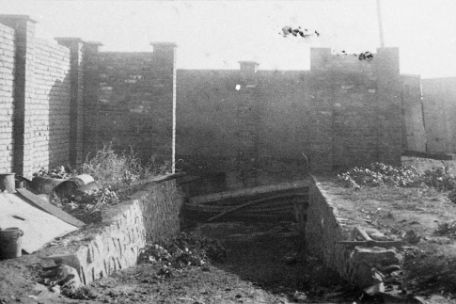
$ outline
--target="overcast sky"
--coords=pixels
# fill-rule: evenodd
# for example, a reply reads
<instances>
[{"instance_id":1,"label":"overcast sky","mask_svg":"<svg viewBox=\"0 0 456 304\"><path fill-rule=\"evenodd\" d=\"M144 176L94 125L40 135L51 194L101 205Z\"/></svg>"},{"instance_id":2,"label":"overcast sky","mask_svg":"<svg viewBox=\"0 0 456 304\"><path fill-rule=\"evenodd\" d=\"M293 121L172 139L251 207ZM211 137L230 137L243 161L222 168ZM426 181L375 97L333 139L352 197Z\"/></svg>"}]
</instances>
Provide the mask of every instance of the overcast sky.
<instances>
[{"instance_id":1,"label":"overcast sky","mask_svg":"<svg viewBox=\"0 0 456 304\"><path fill-rule=\"evenodd\" d=\"M151 41L170 41L178 43L178 68L238 68L238 60L254 60L259 62L262 69L309 69L309 47L330 47L337 51L345 50L349 52L375 51L379 44L379 39L375 0L313 0L291 1L163 1L80 1L0 0L0 12L7 14L28 14L38 21L40 36L49 35L53 37L75 36L85 40L102 42L105 51L151 51ZM382 0L382 11L386 46L396 46L400 48L402 73L421 74L424 78L456 76L456 0ZM307 40L292 37L284 38L278 34L284 25L315 29L321 33L321 37Z\"/></svg>"}]
</instances>

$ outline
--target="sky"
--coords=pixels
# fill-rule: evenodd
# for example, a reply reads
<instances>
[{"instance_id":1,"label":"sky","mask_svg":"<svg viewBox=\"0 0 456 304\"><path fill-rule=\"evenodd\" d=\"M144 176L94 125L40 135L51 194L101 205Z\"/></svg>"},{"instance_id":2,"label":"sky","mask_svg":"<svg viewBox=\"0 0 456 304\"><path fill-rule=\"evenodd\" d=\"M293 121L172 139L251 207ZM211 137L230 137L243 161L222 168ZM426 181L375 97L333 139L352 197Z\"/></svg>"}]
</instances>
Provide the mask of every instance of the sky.
<instances>
[{"instance_id":1,"label":"sky","mask_svg":"<svg viewBox=\"0 0 456 304\"><path fill-rule=\"evenodd\" d=\"M309 69L309 53L311 47L330 47L335 52L347 51L357 53L368 51L374 52L380 44L375 0L361 0L243 1L179 1L147 1L63 0L55 1L33 0L0 0L0 14L26 14L37 20L39 36L56 37L79 37L87 41L100 41L103 45L100 51L152 51L152 41L168 41L177 43L177 67L188 69L237 69L239 60L254 60L260 63L260 69L299 70ZM381 8L385 46L400 48L401 74L418 74L425 78L456 76L456 0L381 0ZM318 30L322 35L306 39L290 36L285 38L278 34L285 25Z\"/></svg>"}]
</instances>

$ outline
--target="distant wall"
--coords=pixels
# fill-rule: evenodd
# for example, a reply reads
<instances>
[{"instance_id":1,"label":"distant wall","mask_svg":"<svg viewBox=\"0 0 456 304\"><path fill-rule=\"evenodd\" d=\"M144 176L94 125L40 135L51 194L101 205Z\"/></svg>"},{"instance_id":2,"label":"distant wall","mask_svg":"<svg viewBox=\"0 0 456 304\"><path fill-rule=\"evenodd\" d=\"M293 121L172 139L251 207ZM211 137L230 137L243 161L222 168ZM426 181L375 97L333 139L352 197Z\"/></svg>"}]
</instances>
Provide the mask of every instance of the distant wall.
<instances>
[{"instance_id":1,"label":"distant wall","mask_svg":"<svg viewBox=\"0 0 456 304\"><path fill-rule=\"evenodd\" d=\"M311 49L311 71L235 71L179 70L177 85L177 154L190 169L212 171L242 170L271 171L286 171L288 175L293 168L304 171L304 154L309 158L312 171L331 171L378 161L399 165L401 154L408 144L402 94L403 87L399 69L399 57L397 48L384 48L379 50L371 62L361 61L356 57L331 55L331 49ZM412 96L419 96L419 87L411 86L405 103L412 103ZM410 133L410 145L421 145ZM416 121L408 121L408 125L415 127ZM254 163L251 167L244 165L250 161ZM201 158L205 160L205 164L200 163Z\"/></svg>"},{"instance_id":2,"label":"distant wall","mask_svg":"<svg viewBox=\"0 0 456 304\"><path fill-rule=\"evenodd\" d=\"M98 52L93 49L88 55L91 66L85 75L91 80L92 84L86 86L86 109L92 113L88 113L86 125L89 126L86 133L85 142L89 153L111 143L116 151L128 151L133 150L144 162L154 157L158 163L167 162L170 172L173 161L173 106L175 73L174 56L174 44L154 44L154 51L149 53L132 53Z\"/></svg>"},{"instance_id":3,"label":"distant wall","mask_svg":"<svg viewBox=\"0 0 456 304\"><path fill-rule=\"evenodd\" d=\"M456 129L456 122L454 118L456 114L456 78L438 78L436 79L423 79L422 84L424 111L424 118L426 131L427 145L427 152L432 153L456 153L456 132L453 131Z\"/></svg>"},{"instance_id":4,"label":"distant wall","mask_svg":"<svg viewBox=\"0 0 456 304\"><path fill-rule=\"evenodd\" d=\"M422 99L421 86L421 80L420 76L414 75L402 75L402 90L403 112L405 124L406 140L406 144L404 148L407 150L422 152L426 152L427 138L425 128L425 119L423 111L424 107Z\"/></svg>"}]
</instances>

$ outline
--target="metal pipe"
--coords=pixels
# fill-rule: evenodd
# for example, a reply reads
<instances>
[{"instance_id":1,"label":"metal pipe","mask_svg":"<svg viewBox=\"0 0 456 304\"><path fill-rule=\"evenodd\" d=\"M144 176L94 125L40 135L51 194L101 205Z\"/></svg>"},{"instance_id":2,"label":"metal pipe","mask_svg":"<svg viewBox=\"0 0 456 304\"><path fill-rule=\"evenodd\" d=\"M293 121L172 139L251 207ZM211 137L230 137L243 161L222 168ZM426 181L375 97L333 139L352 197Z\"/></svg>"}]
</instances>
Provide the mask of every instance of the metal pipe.
<instances>
[{"instance_id":1,"label":"metal pipe","mask_svg":"<svg viewBox=\"0 0 456 304\"><path fill-rule=\"evenodd\" d=\"M384 42L383 27L381 9L381 5L380 1L382 0L376 0L377 15L378 25L379 35L380 43L380 47L382 47L382 49L385 45Z\"/></svg>"}]
</instances>

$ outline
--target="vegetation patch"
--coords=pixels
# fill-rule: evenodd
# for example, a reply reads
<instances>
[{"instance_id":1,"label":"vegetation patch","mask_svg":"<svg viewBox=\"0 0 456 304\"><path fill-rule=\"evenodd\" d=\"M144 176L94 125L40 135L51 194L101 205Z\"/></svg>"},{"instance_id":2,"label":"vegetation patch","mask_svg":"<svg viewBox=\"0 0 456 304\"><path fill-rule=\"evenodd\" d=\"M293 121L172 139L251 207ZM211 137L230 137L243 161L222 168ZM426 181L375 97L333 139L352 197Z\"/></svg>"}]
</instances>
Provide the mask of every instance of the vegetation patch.
<instances>
[{"instance_id":1,"label":"vegetation patch","mask_svg":"<svg viewBox=\"0 0 456 304\"><path fill-rule=\"evenodd\" d=\"M88 156L84 163L77 168L73 168L61 166L51 170L42 169L35 173L34 176L56 179L66 180L81 174L87 174L93 177L95 181L93 184L85 186L81 188L64 188L60 193L52 192L49 199L52 203L86 223L98 222L101 218L101 210L108 206L115 205L128 198L131 193L140 186L142 180L167 173L168 164L164 163L158 163L155 157L151 157L149 161L145 163L140 160L132 150L121 152L115 152L111 145L105 145L102 149L98 151L91 157Z\"/></svg>"}]
</instances>

